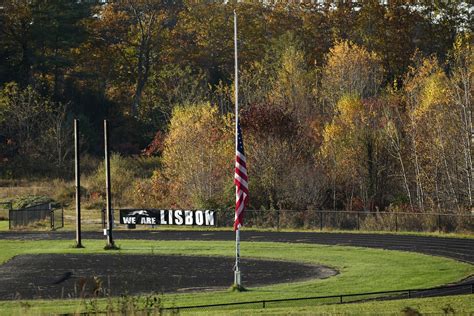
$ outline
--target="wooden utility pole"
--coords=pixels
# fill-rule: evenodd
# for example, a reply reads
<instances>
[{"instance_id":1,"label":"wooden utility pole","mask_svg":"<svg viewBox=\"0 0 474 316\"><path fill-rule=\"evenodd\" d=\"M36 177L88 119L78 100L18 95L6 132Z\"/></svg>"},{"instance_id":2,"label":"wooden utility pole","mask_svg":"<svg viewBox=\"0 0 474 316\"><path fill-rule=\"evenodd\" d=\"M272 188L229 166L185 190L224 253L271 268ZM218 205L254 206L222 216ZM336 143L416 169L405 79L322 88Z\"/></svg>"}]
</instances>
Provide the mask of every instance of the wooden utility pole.
<instances>
[{"instance_id":1,"label":"wooden utility pole","mask_svg":"<svg viewBox=\"0 0 474 316\"><path fill-rule=\"evenodd\" d=\"M80 205L81 198L80 175L80 161L79 138L79 120L74 118L74 136L75 158L75 187L76 209L76 248L83 248L81 240L81 203Z\"/></svg>"},{"instance_id":2,"label":"wooden utility pole","mask_svg":"<svg viewBox=\"0 0 474 316\"><path fill-rule=\"evenodd\" d=\"M109 149L108 142L108 133L107 120L104 120L104 136L105 158L105 166L106 188L106 205L107 221L107 225L105 233L107 237L107 243L105 249L116 249L113 239L112 233L113 223L113 217L111 205L111 192L110 169Z\"/></svg>"}]
</instances>

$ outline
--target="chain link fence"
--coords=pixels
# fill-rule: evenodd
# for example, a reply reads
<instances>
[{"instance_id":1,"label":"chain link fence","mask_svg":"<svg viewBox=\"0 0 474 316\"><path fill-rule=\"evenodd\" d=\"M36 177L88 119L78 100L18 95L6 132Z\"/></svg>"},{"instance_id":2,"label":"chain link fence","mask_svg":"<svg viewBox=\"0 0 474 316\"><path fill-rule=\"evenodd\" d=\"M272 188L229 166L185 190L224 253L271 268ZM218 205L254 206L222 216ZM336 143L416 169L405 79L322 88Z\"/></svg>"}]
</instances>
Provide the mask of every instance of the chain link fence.
<instances>
[{"instance_id":1,"label":"chain link fence","mask_svg":"<svg viewBox=\"0 0 474 316\"><path fill-rule=\"evenodd\" d=\"M319 230L391 231L396 232L402 231L411 232L443 232L474 233L474 214L440 213L419 213L397 212L366 212L344 211L314 210L245 210L244 222L245 228L255 228ZM234 209L216 210L216 227L232 227L234 222ZM119 209L113 209L114 226L128 226L118 224ZM105 209L100 211L100 223L103 229L106 223Z\"/></svg>"},{"instance_id":2,"label":"chain link fence","mask_svg":"<svg viewBox=\"0 0 474 316\"><path fill-rule=\"evenodd\" d=\"M255 228L294 229L323 230L352 230L375 231L393 231L430 232L438 231L441 232L474 232L474 216L467 214L416 213L398 212L368 212L334 211L306 210L301 211L289 210L247 210L245 216L245 226ZM217 222L219 227L229 227L233 225L233 210L218 211Z\"/></svg>"},{"instance_id":3,"label":"chain link fence","mask_svg":"<svg viewBox=\"0 0 474 316\"><path fill-rule=\"evenodd\" d=\"M9 228L10 230L35 227L38 228L49 228L53 230L64 227L64 212L62 208L53 208L51 203L45 203L27 207L20 209L10 209L8 218L9 222Z\"/></svg>"}]
</instances>

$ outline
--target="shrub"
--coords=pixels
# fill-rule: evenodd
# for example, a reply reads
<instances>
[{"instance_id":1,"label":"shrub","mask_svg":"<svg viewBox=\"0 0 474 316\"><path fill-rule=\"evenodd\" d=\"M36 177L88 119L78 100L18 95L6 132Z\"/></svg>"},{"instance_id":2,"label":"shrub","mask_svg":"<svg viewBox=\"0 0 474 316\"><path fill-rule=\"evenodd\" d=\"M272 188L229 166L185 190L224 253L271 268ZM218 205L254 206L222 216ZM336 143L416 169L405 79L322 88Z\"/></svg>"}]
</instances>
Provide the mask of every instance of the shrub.
<instances>
[{"instance_id":1,"label":"shrub","mask_svg":"<svg viewBox=\"0 0 474 316\"><path fill-rule=\"evenodd\" d=\"M75 185L71 183L65 183L61 186L56 186L57 190L55 196L55 200L61 204L64 205L71 205L75 200L75 193L76 195ZM81 186L81 198L87 196L87 191L85 187Z\"/></svg>"},{"instance_id":2,"label":"shrub","mask_svg":"<svg viewBox=\"0 0 474 316\"><path fill-rule=\"evenodd\" d=\"M112 193L114 199L121 201L129 187L131 187L131 182L135 177L137 173L136 167L130 162L130 159L122 157L120 154L112 154L110 160L111 193ZM105 173L105 164L103 161L93 174L85 180L85 184L91 194L98 195L104 197L106 192Z\"/></svg>"},{"instance_id":3,"label":"shrub","mask_svg":"<svg viewBox=\"0 0 474 316\"><path fill-rule=\"evenodd\" d=\"M51 198L47 196L26 195L28 196L19 196L12 199L12 208L15 209L19 209L27 207L45 203L51 203L56 204L54 200Z\"/></svg>"},{"instance_id":4,"label":"shrub","mask_svg":"<svg viewBox=\"0 0 474 316\"><path fill-rule=\"evenodd\" d=\"M139 187L138 183L141 183L143 178L150 178L154 169L158 168L160 161L158 157L124 157L119 154L113 153L110 158L111 191L113 200L121 205L129 203L143 202L142 197L137 192ZM87 189L89 201L94 205L102 205L106 194L105 181L105 165L102 161L92 174L84 179L84 185Z\"/></svg>"},{"instance_id":5,"label":"shrub","mask_svg":"<svg viewBox=\"0 0 474 316\"><path fill-rule=\"evenodd\" d=\"M100 165L102 160L89 154L83 154L85 155L81 155L80 161L81 173L82 175L86 175L86 176L94 173Z\"/></svg>"}]
</instances>

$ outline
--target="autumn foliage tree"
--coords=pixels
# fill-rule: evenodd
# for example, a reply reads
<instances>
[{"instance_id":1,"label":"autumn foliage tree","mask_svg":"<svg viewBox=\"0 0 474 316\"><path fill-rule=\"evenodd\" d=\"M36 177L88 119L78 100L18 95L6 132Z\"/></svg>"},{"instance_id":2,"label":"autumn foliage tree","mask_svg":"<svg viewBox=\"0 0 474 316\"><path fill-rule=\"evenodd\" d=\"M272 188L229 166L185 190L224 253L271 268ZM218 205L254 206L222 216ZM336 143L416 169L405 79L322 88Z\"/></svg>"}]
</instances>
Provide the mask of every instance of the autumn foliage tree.
<instances>
[{"instance_id":1,"label":"autumn foliage tree","mask_svg":"<svg viewBox=\"0 0 474 316\"><path fill-rule=\"evenodd\" d=\"M161 172L155 173L154 182L166 186L166 188L157 185L156 190L165 190L170 193L160 203L167 204L160 207L174 206L183 207L220 207L228 205L232 190L232 164L234 153L233 148L233 131L230 119L219 114L216 108L206 104L178 107L174 109L169 128L169 132L165 141L162 160L163 168Z\"/></svg>"},{"instance_id":2,"label":"autumn foliage tree","mask_svg":"<svg viewBox=\"0 0 474 316\"><path fill-rule=\"evenodd\" d=\"M470 199L469 189L470 178L465 176L466 170L469 170L469 159L471 155L466 155L466 137L463 131L466 126L466 116L462 106L456 106L456 93L447 74L441 69L437 58L420 58L416 67L412 68L408 75L404 89L405 98L408 106L407 131L407 141L409 145L413 174L413 186L418 208L423 209L427 207L448 208L458 208Z\"/></svg>"},{"instance_id":3,"label":"autumn foliage tree","mask_svg":"<svg viewBox=\"0 0 474 316\"><path fill-rule=\"evenodd\" d=\"M294 2L228 1L207 2L132 0L110 2L80 1L4 1L0 7L0 140L1 174L10 177L37 173L36 159L53 174L69 175L63 170L70 164L71 118L80 117L86 152L94 156L102 154L102 119L110 120L113 150L125 156L142 153L160 162L153 177L132 182L133 189L123 191L135 195L137 203L150 198L150 204L166 207L228 206L232 204L233 127L229 115L234 109L233 11L237 11L239 58L239 97L250 178L250 208L337 209L465 212L473 208L472 37L472 8L466 3L452 2L360 1L298 1Z\"/></svg>"},{"instance_id":4,"label":"autumn foliage tree","mask_svg":"<svg viewBox=\"0 0 474 316\"><path fill-rule=\"evenodd\" d=\"M325 127L323 136L324 140L321 150L322 157L326 160L332 174L333 182L333 192L337 191L335 185L342 185L348 188L346 195L348 209L352 209L352 203L355 197L362 198L364 209L372 210L376 203L379 207L383 205L383 188L386 181L385 166L385 142L382 131L383 117L382 118L381 100L373 99L360 100L360 97L347 95L341 98L336 107L336 114L331 122Z\"/></svg>"},{"instance_id":5,"label":"autumn foliage tree","mask_svg":"<svg viewBox=\"0 0 474 316\"><path fill-rule=\"evenodd\" d=\"M455 104L459 122L459 143L462 154L463 160L460 177L463 184L462 191L463 199L467 201L470 210L473 206L473 145L472 131L474 130L473 121L473 106L472 101L473 97L474 57L474 52L471 45L472 36L468 33L458 36L454 44L451 58L452 70L449 82L452 95L452 100Z\"/></svg>"},{"instance_id":6,"label":"autumn foliage tree","mask_svg":"<svg viewBox=\"0 0 474 316\"><path fill-rule=\"evenodd\" d=\"M255 208L266 208L283 209L287 208L300 209L313 208L320 204L324 194L323 190L326 178L322 173L307 145L311 143L304 124L299 123L294 113L287 111L283 108L270 103L263 103L250 105L242 111L241 119L245 137L247 161L251 172L249 178L251 189L253 193L250 205Z\"/></svg>"},{"instance_id":7,"label":"autumn foliage tree","mask_svg":"<svg viewBox=\"0 0 474 316\"><path fill-rule=\"evenodd\" d=\"M5 140L1 147L2 151L0 155L1 163L10 162L16 165L32 165L39 164L36 170L46 170L54 165L60 173L65 171L66 163L70 157L72 150L72 138L68 137L72 128L70 118L67 114L67 106L53 101L40 95L30 86L23 89L12 83L0 91L0 127Z\"/></svg>"},{"instance_id":8,"label":"autumn foliage tree","mask_svg":"<svg viewBox=\"0 0 474 316\"><path fill-rule=\"evenodd\" d=\"M343 95L355 95L364 98L375 96L380 89L384 76L384 70L382 66L380 57L373 52L370 52L365 48L348 41L342 41L335 44L330 50L327 56L327 60L323 70L323 91L325 99L330 103L330 109Z\"/></svg>"}]
</instances>

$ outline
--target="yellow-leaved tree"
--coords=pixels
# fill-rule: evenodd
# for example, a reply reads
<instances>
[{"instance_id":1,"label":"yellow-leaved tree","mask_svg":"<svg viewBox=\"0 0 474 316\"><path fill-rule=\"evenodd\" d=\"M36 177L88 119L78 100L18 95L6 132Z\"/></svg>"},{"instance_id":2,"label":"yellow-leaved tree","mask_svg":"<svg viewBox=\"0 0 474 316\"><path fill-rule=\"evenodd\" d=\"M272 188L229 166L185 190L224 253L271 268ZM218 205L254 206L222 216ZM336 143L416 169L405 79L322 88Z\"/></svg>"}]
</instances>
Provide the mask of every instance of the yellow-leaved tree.
<instances>
[{"instance_id":1,"label":"yellow-leaved tree","mask_svg":"<svg viewBox=\"0 0 474 316\"><path fill-rule=\"evenodd\" d=\"M330 123L326 125L323 134L323 142L320 152L330 171L333 184L333 195L336 191L336 185L340 185L351 190L346 192L347 202L346 208L352 209L354 200L361 201L363 209L371 209L378 204L381 204L383 185L386 180L385 170L384 135L381 128L383 121L381 108L383 103L377 99L363 100L357 96L347 95L341 98L335 109L336 114Z\"/></svg>"},{"instance_id":2,"label":"yellow-leaved tree","mask_svg":"<svg viewBox=\"0 0 474 316\"><path fill-rule=\"evenodd\" d=\"M459 179L463 179L462 171L459 167L464 164L463 149L462 116L454 101L454 94L449 79L435 57L418 60L418 65L410 69L403 91L408 108L408 130L410 149L410 159L413 166L417 206L421 210L433 207L444 208L460 207L464 185Z\"/></svg>"},{"instance_id":3,"label":"yellow-leaved tree","mask_svg":"<svg viewBox=\"0 0 474 316\"><path fill-rule=\"evenodd\" d=\"M273 84L273 90L269 96L269 99L272 100L286 111L288 111L300 123L307 122L311 117L316 104L312 89L312 85L315 81L311 73L306 69L304 55L303 51L297 44L290 41L290 45L286 47L282 54L279 68L276 72L276 77Z\"/></svg>"},{"instance_id":4,"label":"yellow-leaved tree","mask_svg":"<svg viewBox=\"0 0 474 316\"><path fill-rule=\"evenodd\" d=\"M374 53L369 51L363 47L348 41L339 41L330 50L327 56L327 60L322 72L322 82L324 97L326 101L330 103L330 109L334 106L343 95L355 95L362 98L373 97L380 89L384 76L384 70L382 64L381 58Z\"/></svg>"},{"instance_id":5,"label":"yellow-leaved tree","mask_svg":"<svg viewBox=\"0 0 474 316\"><path fill-rule=\"evenodd\" d=\"M460 121L459 129L460 133L459 145L461 149L463 157L463 161L460 168L461 172L460 176L461 182L460 191L462 199L465 200L464 205L468 205L468 210L472 212L474 204L473 191L473 180L474 140L471 133L474 129L473 118L474 104L472 103L474 90L474 51L472 48L472 42L473 38L472 33L465 33L459 35L456 39L451 55L451 67L450 85L453 96L453 101L456 106Z\"/></svg>"},{"instance_id":6,"label":"yellow-leaved tree","mask_svg":"<svg viewBox=\"0 0 474 316\"><path fill-rule=\"evenodd\" d=\"M220 115L217 108L207 104L200 104L190 106L176 107L173 112L169 127L169 131L165 141L162 160L162 169L154 173L153 180L155 185L154 190L167 194L156 194L162 197L158 199L161 207L198 208L210 208L228 206L232 196L233 180L233 162L234 154L233 129L230 117Z\"/></svg>"}]
</instances>

